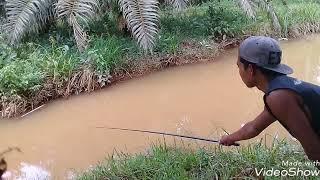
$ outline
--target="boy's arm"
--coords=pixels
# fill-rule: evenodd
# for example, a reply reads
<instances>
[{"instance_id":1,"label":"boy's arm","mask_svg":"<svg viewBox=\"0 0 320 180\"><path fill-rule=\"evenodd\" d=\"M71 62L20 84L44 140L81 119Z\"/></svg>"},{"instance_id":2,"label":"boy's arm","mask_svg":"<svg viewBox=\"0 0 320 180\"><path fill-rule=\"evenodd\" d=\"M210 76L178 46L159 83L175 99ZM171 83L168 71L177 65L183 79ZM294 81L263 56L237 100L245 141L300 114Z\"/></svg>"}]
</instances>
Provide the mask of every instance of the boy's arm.
<instances>
[{"instance_id":1,"label":"boy's arm","mask_svg":"<svg viewBox=\"0 0 320 180\"><path fill-rule=\"evenodd\" d=\"M263 112L255 118L256 119L245 124L242 128L235 132L229 135L221 137L220 144L229 146L234 144L235 142L252 138L258 135L266 128L275 121L274 117L268 112L266 108L265 108Z\"/></svg>"}]
</instances>

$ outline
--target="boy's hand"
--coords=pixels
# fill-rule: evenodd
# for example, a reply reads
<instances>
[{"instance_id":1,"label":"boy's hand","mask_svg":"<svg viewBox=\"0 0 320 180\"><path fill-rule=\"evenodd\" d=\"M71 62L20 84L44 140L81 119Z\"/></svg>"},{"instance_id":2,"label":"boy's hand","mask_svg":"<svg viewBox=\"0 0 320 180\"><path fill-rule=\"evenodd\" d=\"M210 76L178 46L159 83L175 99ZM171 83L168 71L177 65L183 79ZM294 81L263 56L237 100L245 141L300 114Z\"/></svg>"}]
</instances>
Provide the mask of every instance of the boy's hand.
<instances>
[{"instance_id":1,"label":"boy's hand","mask_svg":"<svg viewBox=\"0 0 320 180\"><path fill-rule=\"evenodd\" d=\"M227 146L237 145L236 141L235 141L228 135L224 136L223 135L219 142L219 144Z\"/></svg>"}]
</instances>

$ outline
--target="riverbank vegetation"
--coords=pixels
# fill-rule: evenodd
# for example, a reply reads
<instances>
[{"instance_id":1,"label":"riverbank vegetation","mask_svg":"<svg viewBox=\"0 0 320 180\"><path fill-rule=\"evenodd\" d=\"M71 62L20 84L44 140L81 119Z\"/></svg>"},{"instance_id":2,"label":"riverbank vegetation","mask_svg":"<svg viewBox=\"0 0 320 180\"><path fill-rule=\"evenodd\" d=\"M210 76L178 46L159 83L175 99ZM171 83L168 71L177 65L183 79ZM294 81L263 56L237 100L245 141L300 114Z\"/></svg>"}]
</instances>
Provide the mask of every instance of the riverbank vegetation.
<instances>
[{"instance_id":1,"label":"riverbank vegetation","mask_svg":"<svg viewBox=\"0 0 320 180\"><path fill-rule=\"evenodd\" d=\"M99 165L79 175L78 180L108 179L281 179L316 179L320 178L316 174L306 177L301 172L306 172L306 174L310 172L320 173L313 165L311 161L307 160L302 149L294 143L290 143L286 140L281 141L274 141L271 146L267 146L263 143L254 143L247 146L232 149L216 146L212 148L197 148L197 150L192 150L188 147L167 146L164 144L153 145L147 153L132 155L121 153L113 155ZM281 177L273 174L269 176L262 172L279 170L284 175ZM299 169L301 173L294 176L295 170L288 175L289 168Z\"/></svg>"},{"instance_id":2,"label":"riverbank vegetation","mask_svg":"<svg viewBox=\"0 0 320 180\"><path fill-rule=\"evenodd\" d=\"M195 1L172 0L158 3L152 0L131 1L133 6L128 5L128 1L108 1L100 0L93 1L89 4L82 0L72 1L77 6L71 6L68 0L31 0L11 0L6 2L1 0L1 14L6 14L2 19L0 46L0 92L1 100L0 109L2 117L12 117L26 113L55 98L64 97L83 92L90 92L104 87L114 82L127 79L167 67L196 62L213 60L221 49L234 46L242 39L250 35L268 35L280 38L298 37L310 33L317 33L320 29L320 2L315 0L295 0L291 1L281 0L266 1L262 0L253 1L245 0L209 0ZM147 20L140 23L138 10L140 6L145 8L145 13L140 13Z\"/></svg>"}]
</instances>

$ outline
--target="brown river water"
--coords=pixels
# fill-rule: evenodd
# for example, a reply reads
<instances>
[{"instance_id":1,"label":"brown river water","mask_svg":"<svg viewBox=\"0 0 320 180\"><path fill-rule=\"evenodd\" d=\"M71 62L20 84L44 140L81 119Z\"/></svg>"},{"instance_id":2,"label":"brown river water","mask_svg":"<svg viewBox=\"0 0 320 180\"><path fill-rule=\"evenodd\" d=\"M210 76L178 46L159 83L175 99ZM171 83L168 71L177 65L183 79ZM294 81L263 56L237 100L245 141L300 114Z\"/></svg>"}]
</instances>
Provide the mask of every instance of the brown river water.
<instances>
[{"instance_id":1,"label":"brown river water","mask_svg":"<svg viewBox=\"0 0 320 180\"><path fill-rule=\"evenodd\" d=\"M232 49L225 52L213 62L209 63L172 68L143 77L119 83L103 90L66 99L57 100L22 118L0 121L0 135L1 139L0 150L15 146L20 147L23 153L11 152L5 156L9 164L9 171L6 175L12 179L31 179L36 176L40 179L66 179L71 178L74 170L79 171L87 169L102 160L115 150L132 153L144 152L152 142L163 139L163 136L95 128L99 126L130 128L153 130L218 139L222 132L222 128L230 132L237 130L243 124L253 119L263 108L262 93L255 89L247 89L239 77L236 63L237 49ZM302 39L281 42L284 55L283 62L293 67L295 71L294 76L320 85L320 36L309 36ZM274 123L261 134L260 138L266 135L285 137L291 137L278 123ZM173 142L172 138L166 136L166 141ZM185 142L195 143L194 141L186 140ZM206 142L199 145L211 145ZM256 138L251 141L260 140ZM246 145L247 141L241 143Z\"/></svg>"}]
</instances>

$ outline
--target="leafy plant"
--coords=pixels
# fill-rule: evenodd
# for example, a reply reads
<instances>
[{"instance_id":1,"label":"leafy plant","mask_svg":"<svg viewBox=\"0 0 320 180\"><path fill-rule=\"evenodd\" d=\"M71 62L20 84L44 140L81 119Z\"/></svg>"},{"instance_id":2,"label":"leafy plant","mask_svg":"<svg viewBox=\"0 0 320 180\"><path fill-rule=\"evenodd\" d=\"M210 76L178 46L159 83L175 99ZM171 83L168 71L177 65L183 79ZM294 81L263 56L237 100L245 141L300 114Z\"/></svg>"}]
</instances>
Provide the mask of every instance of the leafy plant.
<instances>
[{"instance_id":1,"label":"leafy plant","mask_svg":"<svg viewBox=\"0 0 320 180\"><path fill-rule=\"evenodd\" d=\"M211 25L208 27L208 31L211 32L214 37L221 36L227 34L229 35L230 33L232 36L232 31L229 24L228 23L224 18L223 16L218 16L221 14L223 14L224 9L220 7L214 9L212 6L209 6L208 15L209 21Z\"/></svg>"},{"instance_id":2,"label":"leafy plant","mask_svg":"<svg viewBox=\"0 0 320 180\"><path fill-rule=\"evenodd\" d=\"M23 61L19 60L21 61L15 61L4 67L0 70L0 93L3 95L10 95L19 94L21 95L26 93L30 91L33 91L41 87L41 85L45 76L41 72L40 68L36 66L32 63L28 61Z\"/></svg>"},{"instance_id":3,"label":"leafy plant","mask_svg":"<svg viewBox=\"0 0 320 180\"><path fill-rule=\"evenodd\" d=\"M4 43L3 39L2 38L1 36L0 41L0 69L2 68L11 62L14 61L17 56L17 54L12 47L8 46L8 44Z\"/></svg>"},{"instance_id":4,"label":"leafy plant","mask_svg":"<svg viewBox=\"0 0 320 180\"><path fill-rule=\"evenodd\" d=\"M88 54L95 69L98 74L110 74L113 69L122 62L121 61L121 60L124 55L124 49L125 49L123 41L115 37L111 37L107 39L105 39L99 38L95 39L94 43L90 49L88 50Z\"/></svg>"},{"instance_id":5,"label":"leafy plant","mask_svg":"<svg viewBox=\"0 0 320 180\"><path fill-rule=\"evenodd\" d=\"M158 52L165 52L171 54L176 54L180 45L181 41L181 40L178 36L174 35L166 34L164 34L159 36L158 42L155 48L155 51Z\"/></svg>"}]
</instances>

